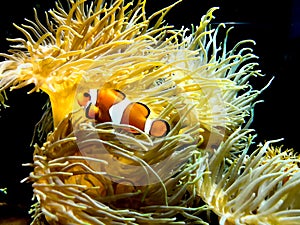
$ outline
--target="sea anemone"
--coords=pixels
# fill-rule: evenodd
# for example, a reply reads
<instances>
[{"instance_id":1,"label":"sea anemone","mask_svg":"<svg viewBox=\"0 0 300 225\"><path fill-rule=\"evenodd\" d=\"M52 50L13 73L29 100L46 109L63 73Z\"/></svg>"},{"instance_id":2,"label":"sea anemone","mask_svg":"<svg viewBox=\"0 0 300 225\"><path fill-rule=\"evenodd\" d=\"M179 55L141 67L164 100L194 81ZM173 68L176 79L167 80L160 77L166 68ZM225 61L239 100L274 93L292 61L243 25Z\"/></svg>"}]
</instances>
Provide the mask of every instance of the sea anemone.
<instances>
[{"instance_id":1,"label":"sea anemone","mask_svg":"<svg viewBox=\"0 0 300 225\"><path fill-rule=\"evenodd\" d=\"M237 127L244 122L244 117L248 115L251 108L251 102L260 91L249 90L242 96L237 96L238 90L252 88L247 82L249 77L260 73L253 69L255 63L251 62L239 68L242 63L255 57L249 47L238 49L240 45L247 41L240 42L230 51L226 52L226 38L223 46L219 46L216 39L218 29L207 31L206 27L213 17L212 13L217 8L212 8L202 19L200 24L191 35L186 35L188 29L176 30L167 25L161 25L164 16L176 3L155 13L146 19L145 1L139 1L136 6L131 8L132 2L126 4L119 0L109 6L101 1L97 1L89 6L84 1L70 2L71 6L69 11L65 11L61 5L57 5L57 10L50 10L47 14L47 27L41 24L35 11L35 22L29 21L31 25L15 26L26 35L27 40L19 38L9 40L18 44L12 47L11 54L0 54L8 59L1 63L1 90L21 88L33 82L35 88L30 92L42 90L48 94L51 102L55 127L69 113L74 110L74 101L77 90L85 87L94 88L105 86L121 89L134 100L151 96L162 99L166 96L188 93L184 97L198 105L198 118L208 127L215 125L231 128ZM154 21L155 25L150 28L149 24ZM4 102L5 96L1 95L1 102ZM233 118L227 118L230 113ZM177 89L173 88L176 84Z\"/></svg>"},{"instance_id":2,"label":"sea anemone","mask_svg":"<svg viewBox=\"0 0 300 225\"><path fill-rule=\"evenodd\" d=\"M164 17L179 1L147 17L145 12L146 0L139 0L135 3L116 0L110 4L100 0L90 3L68 0L68 6L57 3L56 8L46 13L46 26L41 23L35 10L35 21L28 21L30 25L16 26L27 38L9 39L15 43L9 54L0 54L7 59L0 63L0 100L3 105L6 99L5 90L21 88L30 84L35 84L31 92L40 90L48 94L51 103L39 125L39 133L48 133L43 145L34 144L33 163L25 164L33 167L33 171L24 181L32 182L34 196L37 201L32 207L33 224L42 223L43 217L50 224L165 224L207 223L203 220L203 211L211 210L219 216L221 223L250 221L250 217L246 217L225 216L235 212L231 198L238 202L248 194L240 189L246 188L242 181L251 175L251 169L261 168L265 165L274 165L278 170L270 170L271 175L285 169L288 175L278 175L278 182L268 188L276 193L275 187L280 181L283 187L291 185L296 176L294 158L284 161L293 167L280 166L277 162L282 154L270 154L263 161L256 162L261 153L251 154L249 164L244 160L251 138L246 135L252 119L252 112L258 96L263 90L254 90L248 81L250 77L262 76L256 68L256 57L248 45L255 43L250 40L241 41L228 50L227 41L230 29L226 33L223 42L219 42L219 30L225 28L223 23L213 29L209 25L217 8L210 9L201 19L200 24L190 30L186 28L176 29L164 22ZM121 90L131 102L140 102L149 108L151 118L158 118L170 124L170 131L163 137L154 137L132 125L109 121L98 123L86 116L86 109L81 107L77 100L78 94L91 89L112 89ZM261 202L252 207L244 207L249 215L257 213L265 199L260 197ZM255 181L252 192L260 183ZM232 189L232 195L226 196L227 191ZM257 176L265 176L260 169ZM242 180L234 181L240 175ZM267 204L276 203L274 199ZM54 130L51 125L53 116ZM215 191L221 194L213 196Z\"/></svg>"},{"instance_id":3,"label":"sea anemone","mask_svg":"<svg viewBox=\"0 0 300 225\"><path fill-rule=\"evenodd\" d=\"M197 192L219 217L220 225L241 224L299 224L300 209L298 201L299 193L298 189L300 184L299 156L290 149L282 151L282 147L275 147L270 145L281 140L268 141L264 144L260 144L257 149L252 154L248 155L249 148L254 138L251 134L252 130L244 129L238 129L222 144L210 160L206 160L206 167L198 172L202 175L198 184ZM246 148L243 143L243 142L248 144Z\"/></svg>"}]
</instances>

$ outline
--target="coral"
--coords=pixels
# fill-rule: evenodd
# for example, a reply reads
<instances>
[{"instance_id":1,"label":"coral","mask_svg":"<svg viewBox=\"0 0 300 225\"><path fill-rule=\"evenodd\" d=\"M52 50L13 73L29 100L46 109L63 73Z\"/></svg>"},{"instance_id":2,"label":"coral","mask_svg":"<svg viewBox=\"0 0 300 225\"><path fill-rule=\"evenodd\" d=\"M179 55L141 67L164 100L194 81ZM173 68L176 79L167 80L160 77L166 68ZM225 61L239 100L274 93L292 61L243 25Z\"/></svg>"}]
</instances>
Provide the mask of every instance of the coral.
<instances>
[{"instance_id":1,"label":"coral","mask_svg":"<svg viewBox=\"0 0 300 225\"><path fill-rule=\"evenodd\" d=\"M210 26L215 8L210 9L201 19L200 24L190 30L186 28L176 29L164 22L164 17L179 1L146 17L146 0L139 0L135 3L116 0L110 4L100 0L91 3L68 0L69 7L57 2L56 8L46 13L46 26L41 23L35 10L35 21L28 21L30 25L14 26L24 34L25 38L9 39L15 44L8 54L1 53L6 59L0 63L0 102L5 106L6 97L5 90L22 88L30 84L35 84L31 92L42 91L48 95L50 101L43 117L37 126L38 135L48 134L43 145L34 144L33 162L26 164L34 169L22 182L31 182L36 203L32 206L33 224L51 223L59 224L208 224L206 213L212 210L217 216L221 224L294 224L299 222L299 206L295 199L299 185L298 157L290 150L283 151L279 148L268 146L272 141L267 142L252 153L247 153L255 135L250 129L254 106L259 101L258 97L269 85L261 90L254 90L249 81L251 77L258 79L263 74L256 68L258 64L250 46L255 43L251 40L240 41L228 50L227 41L230 29L226 30L225 36L220 43L219 33L226 25L220 24L214 28ZM98 123L86 117L84 109L77 103L76 95L86 90L103 88L122 90L131 101L144 103L151 110L150 118L162 118L170 124L170 132L164 137L156 138L133 126L111 122ZM134 130L139 134L135 135L127 130Z\"/></svg>"}]
</instances>

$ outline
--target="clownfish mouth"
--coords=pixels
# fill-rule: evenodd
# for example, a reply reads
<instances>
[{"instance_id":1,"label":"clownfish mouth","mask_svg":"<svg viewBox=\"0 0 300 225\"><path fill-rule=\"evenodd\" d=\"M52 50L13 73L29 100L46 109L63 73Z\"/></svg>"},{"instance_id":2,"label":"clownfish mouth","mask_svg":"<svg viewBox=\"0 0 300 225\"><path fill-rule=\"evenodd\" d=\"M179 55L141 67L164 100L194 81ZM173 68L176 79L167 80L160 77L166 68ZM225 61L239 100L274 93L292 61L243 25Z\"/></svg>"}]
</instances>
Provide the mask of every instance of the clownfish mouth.
<instances>
[{"instance_id":1,"label":"clownfish mouth","mask_svg":"<svg viewBox=\"0 0 300 225\"><path fill-rule=\"evenodd\" d=\"M170 127L169 123L165 120L161 119L152 119L148 118L151 112L148 106L140 102L133 102L128 99L124 93L119 90L115 89L91 89L87 92L79 93L77 96L77 101L79 105L83 107L85 112L85 116L90 119L94 119L95 123L111 122L115 124L126 124L135 127L144 132L148 135L155 137L163 137L167 135L170 131ZM139 134L138 130L130 129L129 128L129 132L133 134Z\"/></svg>"}]
</instances>

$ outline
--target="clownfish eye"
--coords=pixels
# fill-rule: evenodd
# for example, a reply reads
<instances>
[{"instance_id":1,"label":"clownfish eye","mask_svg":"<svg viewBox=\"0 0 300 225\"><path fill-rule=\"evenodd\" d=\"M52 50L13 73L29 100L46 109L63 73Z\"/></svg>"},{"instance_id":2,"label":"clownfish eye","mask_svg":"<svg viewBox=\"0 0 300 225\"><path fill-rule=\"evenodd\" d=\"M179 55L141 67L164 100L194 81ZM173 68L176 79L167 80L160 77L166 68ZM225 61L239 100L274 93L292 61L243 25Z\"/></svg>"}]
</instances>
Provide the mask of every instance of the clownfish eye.
<instances>
[{"instance_id":1,"label":"clownfish eye","mask_svg":"<svg viewBox=\"0 0 300 225\"><path fill-rule=\"evenodd\" d=\"M91 97L89 93L85 92L86 93L81 93L77 95L77 101L80 106L86 106L91 99Z\"/></svg>"},{"instance_id":2,"label":"clownfish eye","mask_svg":"<svg viewBox=\"0 0 300 225\"><path fill-rule=\"evenodd\" d=\"M83 94L84 97L89 98L91 97L89 93L85 92Z\"/></svg>"}]
</instances>

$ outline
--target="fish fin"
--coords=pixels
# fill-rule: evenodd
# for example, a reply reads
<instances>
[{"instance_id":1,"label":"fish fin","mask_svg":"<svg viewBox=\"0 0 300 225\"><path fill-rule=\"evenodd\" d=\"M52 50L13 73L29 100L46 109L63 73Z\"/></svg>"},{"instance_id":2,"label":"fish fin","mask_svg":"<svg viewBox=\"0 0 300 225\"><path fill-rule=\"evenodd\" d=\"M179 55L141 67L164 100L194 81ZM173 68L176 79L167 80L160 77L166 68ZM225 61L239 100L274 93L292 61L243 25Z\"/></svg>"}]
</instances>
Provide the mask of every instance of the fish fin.
<instances>
[{"instance_id":1,"label":"fish fin","mask_svg":"<svg viewBox=\"0 0 300 225\"><path fill-rule=\"evenodd\" d=\"M167 135L170 131L170 126L168 122L164 120L160 119L156 119L155 121L154 119L151 125L149 133L151 136L158 137L163 137Z\"/></svg>"},{"instance_id":2,"label":"fish fin","mask_svg":"<svg viewBox=\"0 0 300 225\"><path fill-rule=\"evenodd\" d=\"M100 111L98 107L97 107L91 103L86 107L85 111L86 117L92 119L96 119L96 121L99 116Z\"/></svg>"},{"instance_id":3,"label":"fish fin","mask_svg":"<svg viewBox=\"0 0 300 225\"><path fill-rule=\"evenodd\" d=\"M148 115L149 117L151 111L150 110L148 106L140 102L135 102L135 104L133 106L134 110L138 111L143 117L148 118Z\"/></svg>"},{"instance_id":4,"label":"fish fin","mask_svg":"<svg viewBox=\"0 0 300 225\"><path fill-rule=\"evenodd\" d=\"M121 91L117 89L113 89L116 93L117 91L117 96L122 99L125 99L126 97L125 93L124 93Z\"/></svg>"},{"instance_id":5,"label":"fish fin","mask_svg":"<svg viewBox=\"0 0 300 225\"><path fill-rule=\"evenodd\" d=\"M149 108L145 105L141 103L137 102L133 102L133 103L128 104L122 115L121 124L128 124L133 126L141 130L144 130L145 124L146 120L147 122L147 117L149 116L150 112ZM139 133L136 131L131 131L131 133Z\"/></svg>"}]
</instances>

